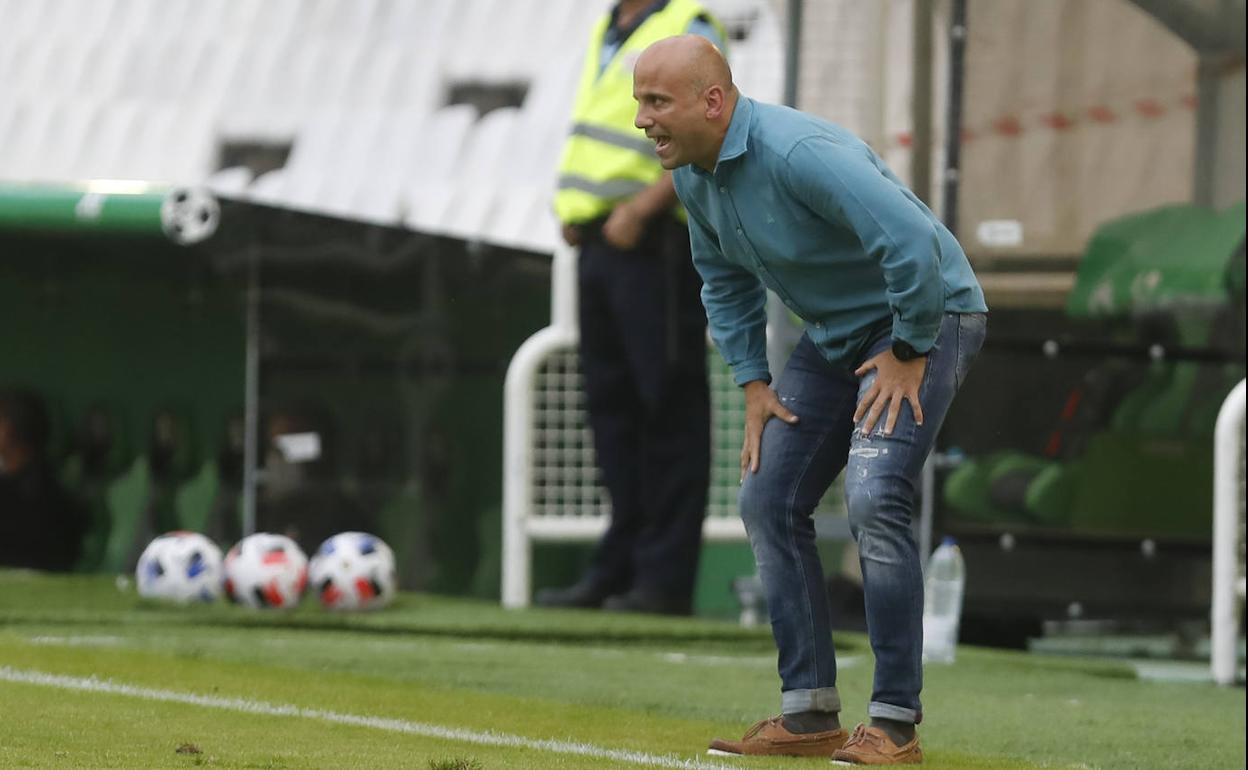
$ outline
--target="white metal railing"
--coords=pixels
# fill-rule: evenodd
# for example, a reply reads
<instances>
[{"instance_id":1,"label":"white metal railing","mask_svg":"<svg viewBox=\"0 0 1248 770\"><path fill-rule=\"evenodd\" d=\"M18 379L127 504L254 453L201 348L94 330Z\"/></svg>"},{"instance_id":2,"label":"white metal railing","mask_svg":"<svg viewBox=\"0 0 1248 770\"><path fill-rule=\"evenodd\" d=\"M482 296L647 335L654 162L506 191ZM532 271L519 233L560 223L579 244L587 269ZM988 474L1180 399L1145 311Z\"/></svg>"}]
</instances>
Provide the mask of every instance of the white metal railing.
<instances>
[{"instance_id":1,"label":"white metal railing","mask_svg":"<svg viewBox=\"0 0 1248 770\"><path fill-rule=\"evenodd\" d=\"M1245 593L1244 519L1245 511L1244 475L1245 471L1244 437L1245 433L1245 382L1241 381L1226 398L1219 412L1215 430L1213 556L1213 575L1211 621L1211 668L1214 681L1223 685L1234 683L1237 675L1237 653L1239 628Z\"/></svg>"},{"instance_id":2,"label":"white metal railing","mask_svg":"<svg viewBox=\"0 0 1248 770\"><path fill-rule=\"evenodd\" d=\"M535 541L591 542L600 538L609 524L610 499L600 483L585 413L575 329L552 325L534 335L521 346L509 367L505 384L502 600L505 607L526 607L530 601L532 545ZM712 475L703 534L708 541L745 541L746 534L736 508L736 465L740 450L744 408L743 399L725 370L711 374L712 404Z\"/></svg>"}]
</instances>

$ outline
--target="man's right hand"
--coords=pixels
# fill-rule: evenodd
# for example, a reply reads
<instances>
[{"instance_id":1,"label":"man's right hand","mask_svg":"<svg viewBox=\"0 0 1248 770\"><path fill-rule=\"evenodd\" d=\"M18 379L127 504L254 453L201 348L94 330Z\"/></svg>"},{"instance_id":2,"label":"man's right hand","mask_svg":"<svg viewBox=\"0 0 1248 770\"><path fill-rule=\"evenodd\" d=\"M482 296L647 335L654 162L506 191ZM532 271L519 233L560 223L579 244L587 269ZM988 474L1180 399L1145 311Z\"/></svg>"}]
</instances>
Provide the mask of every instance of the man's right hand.
<instances>
[{"instance_id":1,"label":"man's right hand","mask_svg":"<svg viewBox=\"0 0 1248 770\"><path fill-rule=\"evenodd\" d=\"M762 380L755 380L745 384L746 409L745 434L741 457L741 481L744 481L747 468L752 473L756 473L760 466L761 444L761 435L766 422L774 416L779 418L790 424L798 423L798 417L781 404L773 389Z\"/></svg>"},{"instance_id":2,"label":"man's right hand","mask_svg":"<svg viewBox=\"0 0 1248 770\"><path fill-rule=\"evenodd\" d=\"M574 247L580 245L580 232L578 228L573 225L564 223L562 226L562 236L568 246Z\"/></svg>"}]
</instances>

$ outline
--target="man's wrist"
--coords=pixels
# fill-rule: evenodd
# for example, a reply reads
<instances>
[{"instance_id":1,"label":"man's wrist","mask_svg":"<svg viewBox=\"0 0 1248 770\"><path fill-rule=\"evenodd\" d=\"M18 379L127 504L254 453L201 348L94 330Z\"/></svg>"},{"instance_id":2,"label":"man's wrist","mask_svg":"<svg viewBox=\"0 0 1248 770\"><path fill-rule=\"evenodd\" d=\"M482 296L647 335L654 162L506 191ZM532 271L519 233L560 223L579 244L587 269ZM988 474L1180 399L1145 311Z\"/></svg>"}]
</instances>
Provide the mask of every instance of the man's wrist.
<instances>
[{"instance_id":1,"label":"man's wrist","mask_svg":"<svg viewBox=\"0 0 1248 770\"><path fill-rule=\"evenodd\" d=\"M741 387L747 397L748 398L751 393L767 389L770 387L769 381L765 379L754 379L747 382L743 383Z\"/></svg>"},{"instance_id":2,"label":"man's wrist","mask_svg":"<svg viewBox=\"0 0 1248 770\"><path fill-rule=\"evenodd\" d=\"M891 348L894 357L900 361L911 361L928 356L928 351L918 351L909 343L904 340L894 339Z\"/></svg>"}]
</instances>

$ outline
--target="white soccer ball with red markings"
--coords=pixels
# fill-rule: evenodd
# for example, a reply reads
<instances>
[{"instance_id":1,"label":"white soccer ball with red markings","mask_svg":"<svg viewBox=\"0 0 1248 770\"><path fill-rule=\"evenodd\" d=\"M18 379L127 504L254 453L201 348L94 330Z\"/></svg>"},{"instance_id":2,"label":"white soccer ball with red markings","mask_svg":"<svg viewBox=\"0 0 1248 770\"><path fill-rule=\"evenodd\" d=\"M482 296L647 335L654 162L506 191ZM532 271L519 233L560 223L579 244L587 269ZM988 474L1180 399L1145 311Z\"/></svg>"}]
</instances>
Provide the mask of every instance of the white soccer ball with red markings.
<instances>
[{"instance_id":1,"label":"white soccer ball with red markings","mask_svg":"<svg viewBox=\"0 0 1248 770\"><path fill-rule=\"evenodd\" d=\"M222 591L222 557L220 549L204 535L187 531L174 531L159 536L152 540L140 556L135 571L136 584L139 595L148 598L184 603L215 601Z\"/></svg>"},{"instance_id":2,"label":"white soccer ball with red markings","mask_svg":"<svg viewBox=\"0 0 1248 770\"><path fill-rule=\"evenodd\" d=\"M343 532L325 540L312 558L309 569L309 584L324 607L333 610L369 610L383 607L393 599L397 589L396 567L393 552L383 540L371 534L359 532Z\"/></svg>"},{"instance_id":3,"label":"white soccer ball with red markings","mask_svg":"<svg viewBox=\"0 0 1248 770\"><path fill-rule=\"evenodd\" d=\"M305 554L294 541L283 535L268 533L256 533L242 539L227 552L224 561L224 587L226 596L234 602L261 609L290 608L298 605L307 582L308 562Z\"/></svg>"}]
</instances>

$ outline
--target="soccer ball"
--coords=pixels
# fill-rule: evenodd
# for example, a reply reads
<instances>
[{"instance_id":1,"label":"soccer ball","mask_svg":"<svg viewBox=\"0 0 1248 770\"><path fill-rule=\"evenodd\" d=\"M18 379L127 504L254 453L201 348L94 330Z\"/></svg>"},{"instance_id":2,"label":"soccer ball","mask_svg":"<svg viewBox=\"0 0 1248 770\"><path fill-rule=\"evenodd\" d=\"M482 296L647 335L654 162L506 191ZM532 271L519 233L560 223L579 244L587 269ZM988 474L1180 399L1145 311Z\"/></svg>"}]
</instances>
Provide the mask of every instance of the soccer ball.
<instances>
[{"instance_id":1,"label":"soccer ball","mask_svg":"<svg viewBox=\"0 0 1248 770\"><path fill-rule=\"evenodd\" d=\"M135 577L138 593L143 597L184 603L214 601L222 592L222 557L220 549L204 535L186 531L174 531L159 536L150 542L138 560Z\"/></svg>"},{"instance_id":2,"label":"soccer ball","mask_svg":"<svg viewBox=\"0 0 1248 770\"><path fill-rule=\"evenodd\" d=\"M162 229L174 242L183 245L190 245L206 239L216 231L220 218L220 208L217 200L210 191L200 188L179 188L171 191L162 202L160 209Z\"/></svg>"},{"instance_id":3,"label":"soccer ball","mask_svg":"<svg viewBox=\"0 0 1248 770\"><path fill-rule=\"evenodd\" d=\"M299 603L307 581L307 557L294 541L283 535L267 533L255 533L244 538L232 547L225 556L224 565L225 578L224 587L226 595L234 602L257 608L291 608Z\"/></svg>"},{"instance_id":4,"label":"soccer ball","mask_svg":"<svg viewBox=\"0 0 1248 770\"><path fill-rule=\"evenodd\" d=\"M393 551L378 537L363 532L344 532L333 536L322 543L310 562L309 581L323 606L333 610L366 610L379 608L389 603L395 595L397 582Z\"/></svg>"}]
</instances>

